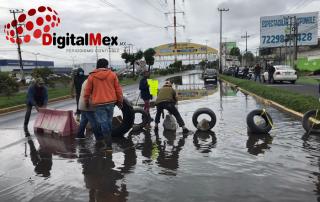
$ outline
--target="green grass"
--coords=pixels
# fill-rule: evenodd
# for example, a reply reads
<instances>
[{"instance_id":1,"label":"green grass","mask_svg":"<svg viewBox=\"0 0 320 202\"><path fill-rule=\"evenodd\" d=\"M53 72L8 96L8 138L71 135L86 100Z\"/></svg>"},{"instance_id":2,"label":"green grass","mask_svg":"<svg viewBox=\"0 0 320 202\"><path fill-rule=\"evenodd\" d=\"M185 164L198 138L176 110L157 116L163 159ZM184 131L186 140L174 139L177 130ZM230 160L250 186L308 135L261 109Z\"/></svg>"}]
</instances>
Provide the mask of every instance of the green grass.
<instances>
[{"instance_id":1,"label":"green grass","mask_svg":"<svg viewBox=\"0 0 320 202\"><path fill-rule=\"evenodd\" d=\"M312 109L319 109L320 105L319 101L315 97L302 95L302 94L295 93L285 90L263 85L255 82L253 81L238 79L233 77L222 75L220 75L220 78L230 82L242 88L262 97L271 100L280 104L286 107L301 113L304 113Z\"/></svg>"},{"instance_id":2,"label":"green grass","mask_svg":"<svg viewBox=\"0 0 320 202\"><path fill-rule=\"evenodd\" d=\"M18 93L10 97L4 96L0 96L0 109L4 108L11 107L23 104L27 103L26 102L26 93L24 92L20 92L22 93ZM51 99L68 95L70 95L70 88L59 88L55 89L49 89L48 91L49 99Z\"/></svg>"},{"instance_id":3,"label":"green grass","mask_svg":"<svg viewBox=\"0 0 320 202\"><path fill-rule=\"evenodd\" d=\"M297 81L298 84L311 84L315 85L319 84L319 81L313 78L308 77L304 76L300 77L299 78Z\"/></svg>"}]
</instances>

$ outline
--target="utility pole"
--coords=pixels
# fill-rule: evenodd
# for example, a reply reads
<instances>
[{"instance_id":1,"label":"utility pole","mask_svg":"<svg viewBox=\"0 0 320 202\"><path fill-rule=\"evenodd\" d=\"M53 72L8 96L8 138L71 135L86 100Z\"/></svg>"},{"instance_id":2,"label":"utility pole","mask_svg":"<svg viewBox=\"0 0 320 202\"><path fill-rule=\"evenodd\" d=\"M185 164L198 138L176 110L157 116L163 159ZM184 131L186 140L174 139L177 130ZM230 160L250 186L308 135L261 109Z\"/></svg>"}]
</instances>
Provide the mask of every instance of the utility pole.
<instances>
[{"instance_id":1,"label":"utility pole","mask_svg":"<svg viewBox=\"0 0 320 202\"><path fill-rule=\"evenodd\" d=\"M109 52L108 50L109 54L109 66L111 69L111 46L109 44Z\"/></svg>"},{"instance_id":2,"label":"utility pole","mask_svg":"<svg viewBox=\"0 0 320 202\"><path fill-rule=\"evenodd\" d=\"M22 9L20 10L16 9L14 10L8 10L13 14L14 22L16 23L14 27L15 27L16 37L16 41L18 48L17 47L18 52L20 68L21 76L21 80L24 84L25 80L23 68L22 54L21 53L20 42L22 41L19 36L18 29L17 31L18 25L18 21L16 19L16 14L19 13L23 13L24 10Z\"/></svg>"},{"instance_id":3,"label":"utility pole","mask_svg":"<svg viewBox=\"0 0 320 202\"><path fill-rule=\"evenodd\" d=\"M205 40L206 44L206 63L208 60L208 48L207 43L208 45L208 40Z\"/></svg>"},{"instance_id":4,"label":"utility pole","mask_svg":"<svg viewBox=\"0 0 320 202\"><path fill-rule=\"evenodd\" d=\"M32 53L35 55L36 59L36 68L38 68L38 63L37 56L41 53Z\"/></svg>"},{"instance_id":5,"label":"utility pole","mask_svg":"<svg viewBox=\"0 0 320 202\"><path fill-rule=\"evenodd\" d=\"M168 29L169 27L173 27L174 29L174 48L176 53L177 49L177 39L176 34L177 36L177 27L183 27L185 30L185 25L179 25L177 24L176 15L180 13L184 15L185 13L182 11L177 11L176 8L176 0L173 0L173 12L166 12L165 15L172 14L173 14L173 25L169 25L164 28ZM177 57L175 54L175 61L177 61Z\"/></svg>"},{"instance_id":6,"label":"utility pole","mask_svg":"<svg viewBox=\"0 0 320 202\"><path fill-rule=\"evenodd\" d=\"M247 31L246 33L243 37L242 35L241 38L245 38L246 42L246 45L245 54L247 54L247 39L251 36L247 34ZM247 65L247 61L245 60L245 65ZM246 60L247 57L245 57Z\"/></svg>"},{"instance_id":7,"label":"utility pole","mask_svg":"<svg viewBox=\"0 0 320 202\"><path fill-rule=\"evenodd\" d=\"M247 31L246 33L243 37L242 35L241 38L245 38L246 42L246 46L245 53L247 53L247 39L251 36L247 34Z\"/></svg>"},{"instance_id":8,"label":"utility pole","mask_svg":"<svg viewBox=\"0 0 320 202\"><path fill-rule=\"evenodd\" d=\"M191 63L191 52L189 52L189 66ZM188 41L188 45L190 45L191 41L191 39L186 40Z\"/></svg>"},{"instance_id":9,"label":"utility pole","mask_svg":"<svg viewBox=\"0 0 320 202\"><path fill-rule=\"evenodd\" d=\"M219 58L219 73L222 73L222 12L226 12L230 10L229 9L221 8L223 9L218 8L218 10L220 13L220 38L219 53L220 57Z\"/></svg>"},{"instance_id":10,"label":"utility pole","mask_svg":"<svg viewBox=\"0 0 320 202\"><path fill-rule=\"evenodd\" d=\"M295 15L294 17L294 49L295 47L294 52L294 56L293 60L296 61L297 61L298 51L298 30L299 22L298 24L297 19ZM296 70L297 66L297 63L294 63L294 67Z\"/></svg>"},{"instance_id":11,"label":"utility pole","mask_svg":"<svg viewBox=\"0 0 320 202\"><path fill-rule=\"evenodd\" d=\"M96 58L98 62L98 50L96 45Z\"/></svg>"}]
</instances>

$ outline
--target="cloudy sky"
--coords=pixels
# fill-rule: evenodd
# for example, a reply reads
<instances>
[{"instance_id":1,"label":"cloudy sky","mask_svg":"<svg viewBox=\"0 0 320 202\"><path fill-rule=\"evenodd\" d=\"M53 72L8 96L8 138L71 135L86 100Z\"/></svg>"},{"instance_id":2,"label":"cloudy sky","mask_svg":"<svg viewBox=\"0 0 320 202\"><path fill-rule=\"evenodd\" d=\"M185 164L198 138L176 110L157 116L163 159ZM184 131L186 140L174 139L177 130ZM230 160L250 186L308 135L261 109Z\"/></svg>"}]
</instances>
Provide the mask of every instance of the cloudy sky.
<instances>
[{"instance_id":1,"label":"cloudy sky","mask_svg":"<svg viewBox=\"0 0 320 202\"><path fill-rule=\"evenodd\" d=\"M172 11L173 0L92 0L88 1L78 0L30 0L26 1L16 0L0 0L0 24L1 28L0 37L0 59L17 59L16 45L11 44L6 40L6 36L3 31L4 25L12 21L12 14L10 14L9 9L24 9L26 13L30 8L37 8L40 6L49 6L57 11L62 23L53 30L58 35L63 35L67 32L82 36L86 33L102 33L103 35L118 36L120 41L133 44L135 49L144 49L166 43L171 43L173 40L173 30L163 28L173 23L172 15L166 15L163 13ZM208 40L208 45L214 48L218 48L219 40L219 13L216 8L230 8L229 12L223 12L223 41L236 41L241 50L245 50L245 40L240 38L247 31L250 36L248 40L248 49L255 53L259 44L259 20L261 16L265 16L294 13L309 12L320 11L320 0L183 0L177 0L177 11L184 11L186 15L178 14L178 24L187 26L185 29L178 28L177 41L182 42L191 39L192 42L203 44ZM30 43L22 45L23 55L23 59L35 60L35 53L39 53L38 60L54 60L56 66L69 65L73 63L85 63L95 62L96 58L96 53L73 53L67 52L65 48L61 50L54 46L47 46L43 47L40 40L32 39ZM121 61L120 55L123 50L121 46L120 53L111 54L112 60L118 63ZM107 53L99 53L99 57L109 57Z\"/></svg>"}]
</instances>

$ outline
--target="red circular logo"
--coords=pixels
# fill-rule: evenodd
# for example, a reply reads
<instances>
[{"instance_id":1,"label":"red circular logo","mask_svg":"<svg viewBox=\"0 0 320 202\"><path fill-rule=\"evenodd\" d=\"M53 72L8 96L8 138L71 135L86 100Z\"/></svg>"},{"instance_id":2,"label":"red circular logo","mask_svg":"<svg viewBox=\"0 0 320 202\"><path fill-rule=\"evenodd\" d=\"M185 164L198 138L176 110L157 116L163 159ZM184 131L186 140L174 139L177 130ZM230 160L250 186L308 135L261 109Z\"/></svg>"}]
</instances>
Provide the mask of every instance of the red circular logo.
<instances>
[{"instance_id":1,"label":"red circular logo","mask_svg":"<svg viewBox=\"0 0 320 202\"><path fill-rule=\"evenodd\" d=\"M4 33L6 34L6 38L9 42L14 43L29 43L33 37L33 39L37 39L41 38L44 33L47 33L56 27L58 27L60 23L60 19L58 13L50 7L40 6L37 8L32 8L27 11L27 13L23 13L18 16L17 20L13 20L4 26ZM19 40L16 40L18 34L19 36Z\"/></svg>"}]
</instances>

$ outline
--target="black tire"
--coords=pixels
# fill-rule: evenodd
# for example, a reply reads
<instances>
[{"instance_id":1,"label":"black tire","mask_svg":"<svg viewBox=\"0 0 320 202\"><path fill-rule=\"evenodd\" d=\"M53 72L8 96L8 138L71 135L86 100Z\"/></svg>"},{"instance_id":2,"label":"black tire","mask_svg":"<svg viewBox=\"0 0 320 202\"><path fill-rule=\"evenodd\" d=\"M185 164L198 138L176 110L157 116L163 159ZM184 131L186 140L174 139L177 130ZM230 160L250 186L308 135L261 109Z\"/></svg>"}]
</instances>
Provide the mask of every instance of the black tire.
<instances>
[{"instance_id":1,"label":"black tire","mask_svg":"<svg viewBox=\"0 0 320 202\"><path fill-rule=\"evenodd\" d=\"M271 116L266 112L260 109L258 109L251 111L247 116L247 125L249 130L248 131L249 133L260 134L264 134L269 133L269 132L272 128L273 122ZM256 116L261 116L264 120L267 123L264 125L257 125L254 121L254 117Z\"/></svg>"},{"instance_id":2,"label":"black tire","mask_svg":"<svg viewBox=\"0 0 320 202\"><path fill-rule=\"evenodd\" d=\"M143 127L147 126L145 125L149 123L149 117L147 113L141 108L139 107L137 107L133 109L134 113L134 116L139 113L142 114L142 122L138 124L136 124L134 123L132 127L132 128L134 131L138 131L142 129L143 129Z\"/></svg>"},{"instance_id":3,"label":"black tire","mask_svg":"<svg viewBox=\"0 0 320 202\"><path fill-rule=\"evenodd\" d=\"M295 81L291 81L290 80L291 84L295 84L296 81L294 80Z\"/></svg>"},{"instance_id":4,"label":"black tire","mask_svg":"<svg viewBox=\"0 0 320 202\"><path fill-rule=\"evenodd\" d=\"M121 122L118 126L114 127L112 127L112 133L111 133L113 137L123 137L132 127L134 123L134 111L132 106L130 102L126 99L124 99L123 102L123 106L121 110L123 115L123 118Z\"/></svg>"},{"instance_id":5,"label":"black tire","mask_svg":"<svg viewBox=\"0 0 320 202\"><path fill-rule=\"evenodd\" d=\"M313 124L309 122L309 118L311 117L315 117L317 113L317 110L311 110L307 112L306 112L303 117L302 120L302 125L304 129L308 132L313 133L320 133L320 124L311 125ZM320 111L318 111L318 114L320 114Z\"/></svg>"},{"instance_id":6,"label":"black tire","mask_svg":"<svg viewBox=\"0 0 320 202\"><path fill-rule=\"evenodd\" d=\"M216 116L215 114L211 109L207 108L201 108L197 110L196 110L193 115L192 117L192 121L195 127L197 128L198 122L198 118L201 114L205 114L209 115L211 119L209 123L209 130L210 130L215 126L216 122Z\"/></svg>"}]
</instances>

